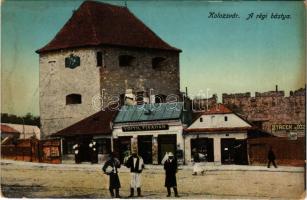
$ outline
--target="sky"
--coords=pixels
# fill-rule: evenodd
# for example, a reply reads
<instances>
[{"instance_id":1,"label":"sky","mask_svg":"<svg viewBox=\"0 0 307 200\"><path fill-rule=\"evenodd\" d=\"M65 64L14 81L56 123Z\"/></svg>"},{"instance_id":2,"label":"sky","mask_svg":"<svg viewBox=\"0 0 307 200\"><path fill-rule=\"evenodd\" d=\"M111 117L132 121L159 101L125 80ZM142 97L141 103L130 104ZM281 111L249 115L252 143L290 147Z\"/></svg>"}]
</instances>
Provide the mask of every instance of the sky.
<instances>
[{"instance_id":1,"label":"sky","mask_svg":"<svg viewBox=\"0 0 307 200\"><path fill-rule=\"evenodd\" d=\"M221 93L232 93L251 92L253 97L254 92L261 92L275 90L275 84L288 95L289 91L298 89L305 86L306 46L305 38L306 26L305 8L303 2L284 1L280 2L242 1L223 2L197 1L161 1L127 0L127 6L132 12L166 42L173 46L182 49L180 56L180 85L183 92L187 86L189 97L199 96L206 97L216 93L221 101ZM3 0L1 6L1 112L22 115L29 112L39 116L39 56L34 52L48 43L72 15L72 11L78 8L83 1L44 1L40 0L32 1L21 1ZM238 14L239 18L232 19L214 18L208 18L210 12L221 13ZM290 15L290 19L271 19L271 13L277 14ZM125 1L103 1L108 3L123 6ZM268 14L266 19L255 18L260 14ZM253 12L253 18L249 20L245 19Z\"/></svg>"}]
</instances>

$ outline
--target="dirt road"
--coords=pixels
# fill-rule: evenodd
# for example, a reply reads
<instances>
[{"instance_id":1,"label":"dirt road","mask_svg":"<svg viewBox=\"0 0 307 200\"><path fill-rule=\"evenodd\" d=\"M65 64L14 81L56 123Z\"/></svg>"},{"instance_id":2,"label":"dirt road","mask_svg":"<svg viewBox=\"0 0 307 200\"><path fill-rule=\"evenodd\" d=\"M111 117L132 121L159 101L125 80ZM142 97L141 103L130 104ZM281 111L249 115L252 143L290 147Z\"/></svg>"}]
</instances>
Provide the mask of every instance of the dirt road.
<instances>
[{"instance_id":1,"label":"dirt road","mask_svg":"<svg viewBox=\"0 0 307 200\"><path fill-rule=\"evenodd\" d=\"M203 176L192 176L191 171L187 169L183 169L178 171L177 178L178 188L182 198L245 198L270 198L297 199L301 198L304 191L304 174L302 170L298 171L266 171L234 170L230 171L226 170L210 170ZM1 183L3 195L7 197L50 198L109 198L108 187L108 177L100 171L100 166L78 167L71 168L63 167L54 167L19 165L5 163L1 163ZM156 169L145 169L142 175L143 190L144 198L165 198L166 190L164 187L164 171L160 168ZM129 196L129 171L123 168L120 173L121 189L121 196Z\"/></svg>"}]
</instances>

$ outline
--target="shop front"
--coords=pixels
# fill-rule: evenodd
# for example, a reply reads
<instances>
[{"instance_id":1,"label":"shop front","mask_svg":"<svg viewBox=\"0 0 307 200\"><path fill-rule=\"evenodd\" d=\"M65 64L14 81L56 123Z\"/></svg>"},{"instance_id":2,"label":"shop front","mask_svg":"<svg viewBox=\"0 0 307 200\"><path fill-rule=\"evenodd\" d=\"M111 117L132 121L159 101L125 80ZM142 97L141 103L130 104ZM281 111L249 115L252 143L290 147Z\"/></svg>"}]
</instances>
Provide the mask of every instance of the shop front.
<instances>
[{"instance_id":1,"label":"shop front","mask_svg":"<svg viewBox=\"0 0 307 200\"><path fill-rule=\"evenodd\" d=\"M63 162L69 162L82 163L87 162L96 163L100 163L104 162L109 154L112 150L112 128L110 125L114 119L118 111L114 111L107 108L107 109L98 112L56 133L52 134L52 137L61 139L61 146Z\"/></svg>"},{"instance_id":2,"label":"shop front","mask_svg":"<svg viewBox=\"0 0 307 200\"><path fill-rule=\"evenodd\" d=\"M202 161L207 162L213 162L217 164L248 164L247 148L246 141L248 135L247 132L254 128L249 123L220 103L219 107L213 108L196 116L192 124L188 128L184 130L185 142L186 163L193 163L193 152L197 152L203 157Z\"/></svg>"},{"instance_id":3,"label":"shop front","mask_svg":"<svg viewBox=\"0 0 307 200\"><path fill-rule=\"evenodd\" d=\"M116 144L114 150L116 152L120 155L121 160L123 160L123 156L127 154L127 150L136 149L146 164L160 164L167 151L174 154L178 151L183 151L183 124L181 119L182 115L182 103L177 103L178 105L167 108L167 104L161 104L159 110L151 109L149 112L150 104L142 105L124 106L115 119L114 123L112 136ZM120 146L123 144L122 140L125 140L125 146Z\"/></svg>"}]
</instances>

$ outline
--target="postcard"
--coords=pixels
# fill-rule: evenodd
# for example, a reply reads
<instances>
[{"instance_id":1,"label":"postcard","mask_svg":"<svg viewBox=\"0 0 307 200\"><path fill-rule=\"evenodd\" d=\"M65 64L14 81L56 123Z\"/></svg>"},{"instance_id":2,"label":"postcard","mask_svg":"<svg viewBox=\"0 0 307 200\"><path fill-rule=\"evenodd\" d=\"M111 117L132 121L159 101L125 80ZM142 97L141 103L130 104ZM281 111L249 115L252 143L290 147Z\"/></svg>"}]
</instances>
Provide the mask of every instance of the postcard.
<instances>
[{"instance_id":1,"label":"postcard","mask_svg":"<svg viewBox=\"0 0 307 200\"><path fill-rule=\"evenodd\" d=\"M178 1L98 0L54 1L44 0L32 1L2 0L1 5L1 51L1 196L5 198L87 198L98 199L121 198L170 199L300 199L305 198L306 178L306 138L305 134L306 106L306 1Z\"/></svg>"}]
</instances>

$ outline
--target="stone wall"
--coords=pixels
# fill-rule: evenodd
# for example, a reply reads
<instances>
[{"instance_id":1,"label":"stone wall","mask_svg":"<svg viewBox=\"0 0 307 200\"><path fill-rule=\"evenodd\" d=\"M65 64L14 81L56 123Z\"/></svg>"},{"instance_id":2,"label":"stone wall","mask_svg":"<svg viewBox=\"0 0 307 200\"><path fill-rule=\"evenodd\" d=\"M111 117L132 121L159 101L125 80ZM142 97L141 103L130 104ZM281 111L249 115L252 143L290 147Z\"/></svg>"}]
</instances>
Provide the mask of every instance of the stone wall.
<instances>
[{"instance_id":1,"label":"stone wall","mask_svg":"<svg viewBox=\"0 0 307 200\"><path fill-rule=\"evenodd\" d=\"M272 125L277 124L305 124L305 89L301 89L290 92L289 96L285 96L284 91L272 91L260 93L258 92L255 93L255 97L252 97L250 93L224 94L222 96L222 100L224 104L234 111L240 114L245 118L261 128L266 131L278 136L288 136L289 131L286 130L282 131L276 131L272 130ZM303 136L305 131L296 131L299 136Z\"/></svg>"},{"instance_id":2,"label":"stone wall","mask_svg":"<svg viewBox=\"0 0 307 200\"><path fill-rule=\"evenodd\" d=\"M168 95L173 94L178 95L180 91L179 72L179 52L174 52L157 50L125 48L105 47L101 51L103 52L104 64L105 66L100 69L101 79L101 86L104 91L104 102L109 102L120 94L124 94L126 89L131 89L134 93L142 91L148 91L152 89L153 94L159 94ZM132 66L123 67L119 65L119 55L129 55L135 57L135 60ZM162 57L166 59L164 62L162 67L158 69L153 69L152 64L152 59L156 57Z\"/></svg>"},{"instance_id":3,"label":"stone wall","mask_svg":"<svg viewBox=\"0 0 307 200\"><path fill-rule=\"evenodd\" d=\"M96 65L96 54L94 49L86 48L88 49L67 50L41 54L39 62L40 64L40 90L39 94L40 106L41 128L43 138L64 128L96 112L92 107L92 97L100 93L100 84L99 69ZM65 58L69 56L72 54L80 57L80 66L73 69L65 68ZM66 105L66 95L74 93L82 94L82 104L76 104Z\"/></svg>"},{"instance_id":4,"label":"stone wall","mask_svg":"<svg viewBox=\"0 0 307 200\"><path fill-rule=\"evenodd\" d=\"M115 100L120 94L124 94L126 89L132 89L133 92L153 90L153 94L162 94L167 95L174 94L178 95L180 90L179 79L179 53L159 50L139 49L120 47L105 47L101 48L85 48L70 50L64 50L40 54L39 64L40 62L40 106L41 128L43 138L62 129L67 127L96 112L102 107L106 107L111 100ZM65 68L65 58L72 54L80 57L80 66L73 69ZM133 66L123 67L119 66L119 55L130 55L136 57ZM82 95L82 104L76 104L66 105L66 96L69 94L78 94ZM162 68L153 69L152 64L152 58L161 57L165 58ZM102 60L103 66L97 68L96 52L102 51Z\"/></svg>"}]
</instances>

